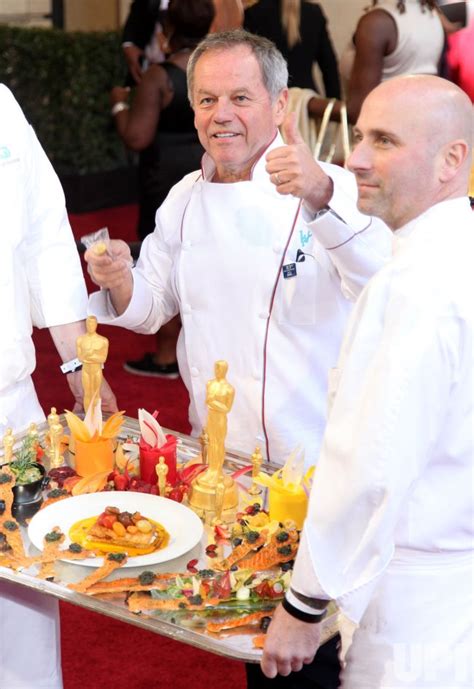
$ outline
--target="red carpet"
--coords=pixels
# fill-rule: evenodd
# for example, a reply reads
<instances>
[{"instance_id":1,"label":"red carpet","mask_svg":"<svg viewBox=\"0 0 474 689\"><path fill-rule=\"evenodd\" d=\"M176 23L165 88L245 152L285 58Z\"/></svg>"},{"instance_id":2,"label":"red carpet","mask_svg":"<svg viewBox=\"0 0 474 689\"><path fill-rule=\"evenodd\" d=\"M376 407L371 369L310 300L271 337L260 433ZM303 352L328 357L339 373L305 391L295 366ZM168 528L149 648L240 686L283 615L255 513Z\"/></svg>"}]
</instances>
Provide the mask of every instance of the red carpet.
<instances>
[{"instance_id":1,"label":"red carpet","mask_svg":"<svg viewBox=\"0 0 474 689\"><path fill-rule=\"evenodd\" d=\"M211 654L122 622L96 614L66 603L61 603L62 644L64 689L244 689L246 683L244 667L242 663Z\"/></svg>"},{"instance_id":2,"label":"red carpet","mask_svg":"<svg viewBox=\"0 0 474 689\"><path fill-rule=\"evenodd\" d=\"M107 617L87 611L66 603L61 603L63 672L65 689L212 689L245 689L245 671L242 663L217 656ZM122 364L125 359L139 358L143 352L153 349L153 339L111 327L101 327L100 332L109 338L110 344L105 373L117 397L120 409L125 409L129 416L136 417L138 407L144 407L150 411L158 410L161 425L183 432L189 431L187 416L188 395L180 379L175 381L135 377L123 371ZM36 331L34 337L37 350L37 367L34 378L40 400L46 414L53 405L60 411L71 406L72 400L66 381L58 369L59 360L47 331ZM135 240L136 206L125 206L120 208L102 210L92 214L70 216L76 238L107 225L112 237Z\"/></svg>"}]
</instances>

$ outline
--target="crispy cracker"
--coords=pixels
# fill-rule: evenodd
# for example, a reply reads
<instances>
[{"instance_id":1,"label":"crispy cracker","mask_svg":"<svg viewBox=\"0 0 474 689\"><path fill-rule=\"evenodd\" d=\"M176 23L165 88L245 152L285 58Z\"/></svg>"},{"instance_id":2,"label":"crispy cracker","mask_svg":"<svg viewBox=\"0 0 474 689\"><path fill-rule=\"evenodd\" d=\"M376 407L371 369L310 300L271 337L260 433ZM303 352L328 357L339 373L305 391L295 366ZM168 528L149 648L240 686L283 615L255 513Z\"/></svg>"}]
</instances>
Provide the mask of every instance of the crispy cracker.
<instances>
[{"instance_id":1,"label":"crispy cracker","mask_svg":"<svg viewBox=\"0 0 474 689\"><path fill-rule=\"evenodd\" d=\"M243 616L237 617L235 615L219 622L207 622L206 628L208 632L218 633L224 630L228 630L240 627L252 625L259 623L263 617L268 617L273 611L258 611Z\"/></svg>"},{"instance_id":2,"label":"crispy cracker","mask_svg":"<svg viewBox=\"0 0 474 689\"><path fill-rule=\"evenodd\" d=\"M89 587L101 580L105 578L114 571L125 564L127 560L126 554L122 561L115 559L110 559L109 556L114 554L110 553L104 559L103 564L92 573L84 578L82 581L72 584L68 584L68 588L82 593L86 592Z\"/></svg>"},{"instance_id":3,"label":"crispy cracker","mask_svg":"<svg viewBox=\"0 0 474 689\"><path fill-rule=\"evenodd\" d=\"M217 606L223 600L215 597L207 600L201 604L191 604L185 597L177 599L157 599L150 596L143 592L137 592L132 594L127 600L128 607L132 612L137 613L144 611L179 611L181 610L200 611Z\"/></svg>"}]
</instances>

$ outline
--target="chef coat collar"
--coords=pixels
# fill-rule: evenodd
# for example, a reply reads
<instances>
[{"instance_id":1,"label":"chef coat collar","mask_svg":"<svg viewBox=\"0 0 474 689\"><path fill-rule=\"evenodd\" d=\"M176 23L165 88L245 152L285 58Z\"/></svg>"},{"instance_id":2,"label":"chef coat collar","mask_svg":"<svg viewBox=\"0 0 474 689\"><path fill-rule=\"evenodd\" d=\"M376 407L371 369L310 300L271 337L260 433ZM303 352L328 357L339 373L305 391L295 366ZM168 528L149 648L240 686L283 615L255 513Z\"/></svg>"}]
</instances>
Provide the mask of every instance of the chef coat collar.
<instances>
[{"instance_id":1,"label":"chef coat collar","mask_svg":"<svg viewBox=\"0 0 474 689\"><path fill-rule=\"evenodd\" d=\"M454 214L460 211L464 208L465 210L470 209L470 202L468 197L459 197L440 202L432 206L423 213L412 220L394 232L394 253L400 250L417 226L421 224L430 227L449 227L450 220ZM430 220L432 217L436 224L431 225ZM446 224L442 221L446 217Z\"/></svg>"},{"instance_id":2,"label":"chef coat collar","mask_svg":"<svg viewBox=\"0 0 474 689\"><path fill-rule=\"evenodd\" d=\"M265 167L266 162L265 157L268 152L273 149L285 145L285 144L277 128L274 138L263 152L259 159L255 163L251 171L251 177L250 181L261 183L266 186L270 184L273 189L274 187L270 180L270 175L266 172ZM210 155L206 152L203 156L201 166L203 180L211 183L216 170L216 166Z\"/></svg>"}]
</instances>

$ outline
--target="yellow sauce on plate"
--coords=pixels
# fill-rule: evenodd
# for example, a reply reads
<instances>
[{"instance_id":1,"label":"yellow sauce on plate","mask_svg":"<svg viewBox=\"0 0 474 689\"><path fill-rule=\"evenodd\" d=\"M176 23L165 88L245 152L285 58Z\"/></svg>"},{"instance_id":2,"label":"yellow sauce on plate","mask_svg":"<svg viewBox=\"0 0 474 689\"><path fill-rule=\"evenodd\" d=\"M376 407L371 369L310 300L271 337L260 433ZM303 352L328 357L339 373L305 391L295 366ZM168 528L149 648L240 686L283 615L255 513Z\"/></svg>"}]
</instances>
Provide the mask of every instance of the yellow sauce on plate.
<instances>
[{"instance_id":1,"label":"yellow sauce on plate","mask_svg":"<svg viewBox=\"0 0 474 689\"><path fill-rule=\"evenodd\" d=\"M109 544L102 541L94 541L88 535L88 531L97 520L99 516L94 516L75 522L71 527L68 534L71 541L80 544L84 549L94 551L99 551L103 553L126 553L130 556L138 556L148 554L155 551L163 549L169 543L169 535L162 525L148 518L147 519L156 529L159 538L158 545L152 544L148 547L137 548L130 545L119 545L111 543Z\"/></svg>"}]
</instances>

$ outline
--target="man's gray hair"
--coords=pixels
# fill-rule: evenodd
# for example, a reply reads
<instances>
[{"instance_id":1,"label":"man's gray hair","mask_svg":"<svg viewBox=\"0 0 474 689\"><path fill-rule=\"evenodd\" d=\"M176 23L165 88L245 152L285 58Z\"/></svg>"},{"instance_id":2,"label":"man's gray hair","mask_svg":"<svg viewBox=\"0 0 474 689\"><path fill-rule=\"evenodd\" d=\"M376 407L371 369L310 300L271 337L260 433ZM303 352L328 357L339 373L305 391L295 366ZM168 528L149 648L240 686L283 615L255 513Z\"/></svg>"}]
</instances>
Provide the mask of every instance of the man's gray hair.
<instances>
[{"instance_id":1,"label":"man's gray hair","mask_svg":"<svg viewBox=\"0 0 474 689\"><path fill-rule=\"evenodd\" d=\"M264 86L270 95L272 102L276 100L281 91L287 87L288 79L288 71L287 64L281 53L271 41L263 37L252 34L244 30L235 30L210 34L199 43L192 54L187 65L187 80L189 101L193 106L193 99L194 75L196 63L204 53L212 51L222 51L241 46L248 46L260 65Z\"/></svg>"}]
</instances>

